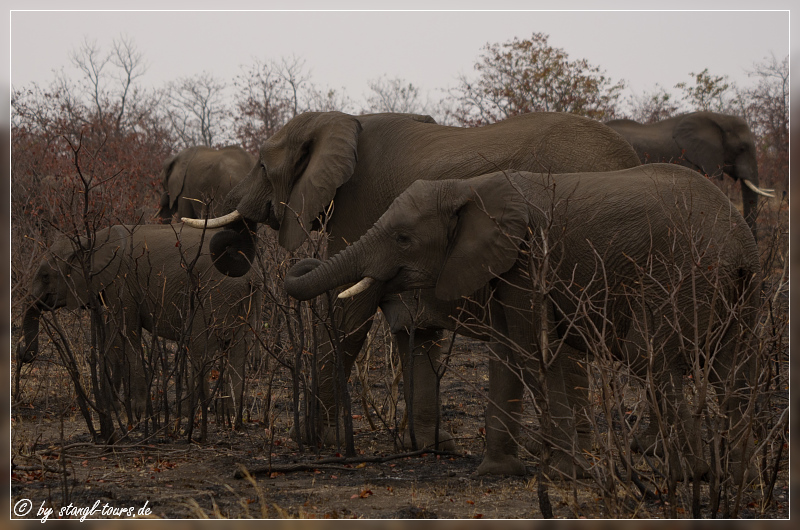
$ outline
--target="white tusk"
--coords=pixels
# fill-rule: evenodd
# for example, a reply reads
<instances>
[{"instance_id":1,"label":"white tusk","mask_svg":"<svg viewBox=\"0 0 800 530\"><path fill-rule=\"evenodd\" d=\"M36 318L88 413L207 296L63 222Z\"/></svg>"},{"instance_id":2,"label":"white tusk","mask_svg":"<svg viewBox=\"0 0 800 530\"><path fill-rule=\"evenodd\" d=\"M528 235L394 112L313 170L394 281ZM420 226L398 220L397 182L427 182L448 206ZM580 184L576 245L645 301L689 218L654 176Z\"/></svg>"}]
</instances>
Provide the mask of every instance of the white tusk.
<instances>
[{"instance_id":1,"label":"white tusk","mask_svg":"<svg viewBox=\"0 0 800 530\"><path fill-rule=\"evenodd\" d=\"M744 184L753 191L758 194L768 197L775 197L774 193L774 189L760 188L754 185L751 181L747 179L743 179Z\"/></svg>"},{"instance_id":2,"label":"white tusk","mask_svg":"<svg viewBox=\"0 0 800 530\"><path fill-rule=\"evenodd\" d=\"M375 281L373 278L365 277L356 284L339 294L338 297L339 299L343 299L351 297L362 292L370 287Z\"/></svg>"},{"instance_id":3,"label":"white tusk","mask_svg":"<svg viewBox=\"0 0 800 530\"><path fill-rule=\"evenodd\" d=\"M207 221L204 219L197 219L184 217L180 218L182 222L191 227L201 229L205 228L212 229L222 227L227 225L242 218L242 214L235 210L234 211L221 217L209 219Z\"/></svg>"}]
</instances>

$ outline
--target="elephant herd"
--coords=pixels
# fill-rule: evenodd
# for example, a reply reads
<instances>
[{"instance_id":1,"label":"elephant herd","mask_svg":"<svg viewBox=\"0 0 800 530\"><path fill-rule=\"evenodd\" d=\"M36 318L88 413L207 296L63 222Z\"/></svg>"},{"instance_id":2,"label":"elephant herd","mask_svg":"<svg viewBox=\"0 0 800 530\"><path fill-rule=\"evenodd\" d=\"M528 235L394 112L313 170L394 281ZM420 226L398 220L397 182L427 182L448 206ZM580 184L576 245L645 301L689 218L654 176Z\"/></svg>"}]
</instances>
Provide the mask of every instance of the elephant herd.
<instances>
[{"instance_id":1,"label":"elephant herd","mask_svg":"<svg viewBox=\"0 0 800 530\"><path fill-rule=\"evenodd\" d=\"M684 375L692 368L690 351L702 351L710 381L730 422L731 473L743 480L751 450L743 415L748 406L756 372L751 358L741 359L742 344L750 339L760 284L756 220L758 195L771 195L759 186L753 136L741 118L699 111L646 126L625 119L604 123L566 113L530 113L478 128L446 127L423 115L390 113L353 116L334 111L297 115L263 144L256 160L238 147L186 149L165 162L160 217L167 222L176 212L184 223L113 227L99 233L93 242L58 241L41 264L31 291L35 300L26 312L18 360L30 363L36 352L40 311L87 305L86 296L101 296L109 315L107 332L116 386L130 393L134 416L143 414L147 374L135 361L141 348L141 329L175 341L180 330L192 329L187 347L199 375L209 355L227 355L228 399L240 422L248 329L260 318L252 263L256 254L258 225L265 224L277 231L279 245L293 252L323 223L329 240L325 261L301 260L286 273L285 289L293 297L304 300L347 287L333 303L340 312L338 345L320 337L318 430L326 443L334 443L339 435L334 354L349 374L378 308L384 314L402 358L411 428L404 434L410 447L455 448L454 438L440 423L439 382L445 329L490 342L489 401L486 412L486 452L478 473L525 474L525 466L517 456L518 418L525 389L547 401L553 420L553 467L569 476L585 476L592 464L573 445L591 451L591 434L583 412L588 405L587 362L603 350L638 374L653 372L668 404L666 420L683 431L680 447L689 464L703 468L701 439L685 424ZM744 216L707 177L725 173L741 182ZM80 249L93 249L91 282L79 283Z\"/></svg>"}]
</instances>

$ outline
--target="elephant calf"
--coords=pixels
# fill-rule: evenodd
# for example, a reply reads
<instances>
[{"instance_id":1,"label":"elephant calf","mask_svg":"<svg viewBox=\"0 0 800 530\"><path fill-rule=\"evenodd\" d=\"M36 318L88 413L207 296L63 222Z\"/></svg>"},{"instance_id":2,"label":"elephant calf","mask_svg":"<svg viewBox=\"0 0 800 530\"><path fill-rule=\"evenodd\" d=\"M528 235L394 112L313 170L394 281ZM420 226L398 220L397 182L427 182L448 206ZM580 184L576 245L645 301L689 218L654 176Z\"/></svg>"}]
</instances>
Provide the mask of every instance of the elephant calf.
<instances>
[{"instance_id":1,"label":"elephant calf","mask_svg":"<svg viewBox=\"0 0 800 530\"><path fill-rule=\"evenodd\" d=\"M91 296L104 307L104 351L110 361L112 384L119 390L124 383L132 405L132 414L138 418L144 413L148 392L148 376L143 364L141 329L186 346L199 385L204 384L209 365L221 356L227 356L226 389L227 401L236 413L236 426L241 424L245 358L249 341L249 322L256 318L259 298L252 273L236 279L219 273L213 265L207 248L211 234L196 230L181 231L182 225L117 225L97 232L91 247L91 269L88 281L81 267L81 255L85 256L91 246L85 237L78 240L63 238L54 244L40 264L31 288L34 301L25 313L23 326L24 342L17 351L20 362L31 362L38 351L39 316L42 310L53 310L63 307L77 309L89 305Z\"/></svg>"},{"instance_id":2,"label":"elephant calf","mask_svg":"<svg viewBox=\"0 0 800 530\"><path fill-rule=\"evenodd\" d=\"M730 425L729 439L735 471L746 459L745 426L741 420L753 382L753 359L742 354L741 341L752 329L759 263L754 237L740 214L714 185L694 171L673 164L654 164L613 172L552 175L521 172L499 172L463 180L415 181L360 240L325 262L302 260L285 275L287 293L304 300L344 285L359 282L339 297L356 296L373 281L383 282L391 292L428 288L441 300L461 300L462 314L455 308L451 325L463 334L492 335L494 352L508 364L490 369L490 406L487 412L487 451L478 473L520 474L525 468L515 455L518 426L509 420L519 414L525 384L541 397L538 363L543 354L556 355L547 380L550 410L560 427L554 433L554 465L573 464L575 432L562 412L585 405L586 397L564 385L582 368L562 352L609 352L641 375L651 368L669 398L668 421L676 427L691 417L683 412L682 381L687 370L694 370L696 384L699 366L711 364L708 378L722 401L728 380L735 384L726 404ZM699 438L682 429L686 456L702 455ZM456 320L457 315L469 315L469 320Z\"/></svg>"}]
</instances>

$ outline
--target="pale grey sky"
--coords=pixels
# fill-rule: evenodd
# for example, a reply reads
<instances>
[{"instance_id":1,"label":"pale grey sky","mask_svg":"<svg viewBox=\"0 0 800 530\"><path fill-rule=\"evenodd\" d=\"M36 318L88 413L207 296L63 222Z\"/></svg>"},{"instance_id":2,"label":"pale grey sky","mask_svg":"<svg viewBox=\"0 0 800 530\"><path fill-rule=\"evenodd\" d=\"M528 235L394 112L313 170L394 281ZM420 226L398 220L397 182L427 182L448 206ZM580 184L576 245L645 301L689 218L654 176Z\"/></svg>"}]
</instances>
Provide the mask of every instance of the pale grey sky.
<instances>
[{"instance_id":1,"label":"pale grey sky","mask_svg":"<svg viewBox=\"0 0 800 530\"><path fill-rule=\"evenodd\" d=\"M584 58L604 70L613 81L626 80L629 94L653 90L657 83L670 90L678 82L691 80L688 74L707 68L712 75L726 75L740 85L750 84L746 71L773 53L779 60L789 54L790 28L789 11L470 11L316 12L166 11L18 11L10 13L10 83L16 89L32 82L47 85L59 67L73 73L68 54L86 37L108 50L113 39L123 33L133 38L150 67L140 83L156 88L167 81L206 71L227 82L256 59L270 59L294 55L305 60L315 85L345 90L350 98L359 102L368 91L367 81L383 75L402 78L438 99L440 90L454 85L459 72L473 75L473 65L487 42L506 42L514 37L527 38L534 32L548 33L550 45L564 49L571 59ZM136 8L227 8L307 6L372 7L373 2L255 2L248 0L178 2L174 0L140 0ZM478 2L412 1L403 2L404 9L458 6L486 8L553 8L553 2L515 1ZM673 8L788 8L789 2L781 0L711 2L707 0L679 1L671 3ZM131 3L80 1L6 0L17 9L127 6ZM602 5L617 8L641 7L647 3L619 0ZM571 8L597 6L597 2L568 0L557 5Z\"/></svg>"}]
</instances>

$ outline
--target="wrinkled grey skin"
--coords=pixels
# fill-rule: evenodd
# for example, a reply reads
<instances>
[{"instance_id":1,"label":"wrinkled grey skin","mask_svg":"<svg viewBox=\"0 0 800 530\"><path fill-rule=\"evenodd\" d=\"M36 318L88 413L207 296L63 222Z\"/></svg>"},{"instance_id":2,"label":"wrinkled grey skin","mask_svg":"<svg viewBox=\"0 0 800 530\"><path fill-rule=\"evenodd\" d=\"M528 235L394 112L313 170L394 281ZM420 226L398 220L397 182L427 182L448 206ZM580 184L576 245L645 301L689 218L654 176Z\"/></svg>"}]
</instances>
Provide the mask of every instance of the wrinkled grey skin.
<instances>
[{"instance_id":1,"label":"wrinkled grey skin","mask_svg":"<svg viewBox=\"0 0 800 530\"><path fill-rule=\"evenodd\" d=\"M758 194L744 184L746 179L758 188L759 182L755 143L753 135L745 121L740 117L712 112L702 111L677 116L654 123L644 124L625 119L606 122L608 126L615 130L631 143L643 163L664 162L678 163L712 177L721 177L724 173L739 181L741 186L744 217L757 239Z\"/></svg>"},{"instance_id":2,"label":"wrinkled grey skin","mask_svg":"<svg viewBox=\"0 0 800 530\"><path fill-rule=\"evenodd\" d=\"M32 302L23 319L23 340L17 349L20 362L31 362L38 351L39 317L41 312L65 307L74 310L87 306L91 294L100 295L105 308L104 321L105 351L111 362L113 384L119 390L124 383L132 404L129 414L141 419L147 402L147 376L142 364L142 329L170 340L180 340L184 329L192 328L186 344L195 373L206 373L210 365L204 366L220 354L228 355L225 392L229 396L228 404L236 415L236 425L240 426L248 326L245 317L255 319L258 300L249 275L238 278L230 278L218 272L212 265L207 246L213 231L185 230L178 232L180 225L117 225L97 232L91 264L92 281L88 284L72 239L63 238L56 242L42 261L31 285ZM189 275L182 265L181 252L186 265L196 258L202 236L204 250L193 267L193 275L197 280L194 318L189 322L190 306ZM84 237L81 242L84 248L90 248Z\"/></svg>"},{"instance_id":3,"label":"wrinkled grey skin","mask_svg":"<svg viewBox=\"0 0 800 530\"><path fill-rule=\"evenodd\" d=\"M555 175L498 172L469 179L414 183L398 198L368 232L347 249L325 261L303 260L286 273L285 288L291 296L304 300L369 277L383 284L386 293L400 293L413 289L431 289L442 303L456 302L449 328L481 338L491 329L494 352L524 370L526 383L540 399L536 378L543 325L552 351L566 345L550 368L547 394L553 419L560 423L554 434L556 447L570 447L576 435L560 415L586 401L569 383L584 370L574 361L598 346L585 334L612 324L605 341L613 354L639 374L646 374L648 361L666 388L670 406L669 424L678 426L690 416L683 402L681 384L696 335L704 347L718 348L710 378L721 398L737 354L737 341L754 327L753 311L741 308L730 326L730 307L752 307L759 269L756 244L742 216L713 184L693 171L671 164L653 164L616 172ZM490 372L490 406L487 412L487 451L478 473L521 474L525 468L515 455L519 427L508 420L519 414L524 391L519 371ZM733 445L747 429L738 421L748 404L748 384L755 384L753 361L738 369L728 412L733 426L727 438ZM548 264L556 281L546 294L530 279L542 270L542 230L547 230ZM569 450L554 454L554 467L571 475ZM732 451L735 474L742 472L748 451L740 446ZM684 437L688 455L702 455L699 435ZM631 308L640 307L646 301L648 318L634 318ZM649 342L662 347L649 354L636 346ZM586 311L580 300L591 300L597 311ZM664 293L670 285L678 286L676 292ZM432 399L432 389L418 389ZM686 234L691 233L696 244L689 244ZM631 339L646 329L650 334ZM505 345L521 345L516 351ZM463 314L476 315L465 321Z\"/></svg>"},{"instance_id":4,"label":"wrinkled grey skin","mask_svg":"<svg viewBox=\"0 0 800 530\"><path fill-rule=\"evenodd\" d=\"M159 216L163 222L170 222L176 212L180 217L204 218L204 204L210 200L211 211L207 213L212 217L217 214L226 195L250 170L255 162L254 157L238 146L229 146L218 149L202 146L198 146L185 149L164 161L161 178L164 190L160 202Z\"/></svg>"},{"instance_id":5,"label":"wrinkled grey skin","mask_svg":"<svg viewBox=\"0 0 800 530\"><path fill-rule=\"evenodd\" d=\"M428 116L389 114L353 116L336 112L300 114L264 143L255 166L245 179L228 194L223 214L237 209L250 227L262 222L277 230L280 245L294 251L318 225L317 219L333 203L335 207L327 220L328 256L336 255L366 232L398 195L416 180L464 179L491 171L512 168L557 172L613 170L640 164L632 147L611 129L594 120L563 113L537 113L519 116L491 125L471 129L438 125ZM418 388L435 386L443 325L438 320L447 318L447 312L422 302L427 318L415 321L414 344L409 343L411 321L407 318L405 306L386 294L385 287L379 282L358 298L343 303L340 335L343 367L348 375L370 327L365 325L380 306L392 328L404 362L404 378L408 383L405 399L413 419L414 437L406 436L411 447L433 446L438 440L442 448L454 448L451 435L436 430L439 414L438 400L418 399ZM237 223L213 238L211 247L221 271L236 275L248 270L254 251L254 241L243 223ZM335 364L326 361L333 347L323 339L320 391L322 429L325 443L334 443L336 418L333 378L329 369Z\"/></svg>"}]
</instances>

